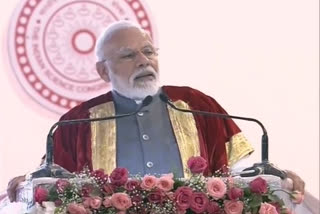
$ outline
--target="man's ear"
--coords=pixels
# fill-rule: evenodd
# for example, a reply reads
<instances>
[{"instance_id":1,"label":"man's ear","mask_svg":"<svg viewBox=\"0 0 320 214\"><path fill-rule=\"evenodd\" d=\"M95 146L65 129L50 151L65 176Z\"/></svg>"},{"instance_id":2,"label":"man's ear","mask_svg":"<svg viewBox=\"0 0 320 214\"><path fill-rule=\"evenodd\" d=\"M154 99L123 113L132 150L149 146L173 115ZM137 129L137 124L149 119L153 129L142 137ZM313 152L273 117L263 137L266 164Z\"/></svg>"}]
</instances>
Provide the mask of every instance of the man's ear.
<instances>
[{"instance_id":1,"label":"man's ear","mask_svg":"<svg viewBox=\"0 0 320 214\"><path fill-rule=\"evenodd\" d=\"M99 75L104 81L109 82L110 82L110 79L108 73L108 69L105 63L103 62L96 62L96 69Z\"/></svg>"}]
</instances>

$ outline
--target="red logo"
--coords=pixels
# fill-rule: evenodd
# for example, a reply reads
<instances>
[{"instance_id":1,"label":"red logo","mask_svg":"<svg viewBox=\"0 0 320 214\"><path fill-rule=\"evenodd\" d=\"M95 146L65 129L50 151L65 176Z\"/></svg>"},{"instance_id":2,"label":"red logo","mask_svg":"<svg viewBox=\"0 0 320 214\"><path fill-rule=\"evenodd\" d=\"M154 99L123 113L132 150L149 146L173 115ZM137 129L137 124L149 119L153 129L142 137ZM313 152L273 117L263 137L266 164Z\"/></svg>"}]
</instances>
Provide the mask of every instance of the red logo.
<instances>
[{"instance_id":1,"label":"red logo","mask_svg":"<svg viewBox=\"0 0 320 214\"><path fill-rule=\"evenodd\" d=\"M46 0L23 0L16 10L10 25L8 40L9 48L9 56L13 70L19 82L30 96L38 103L52 111L61 114L83 101L87 100L93 97L107 92L109 87L104 81L100 79L95 69L95 58L94 49L96 40L101 31L114 21L126 19L134 21L140 24L145 30L149 32L156 42L155 27L150 18L150 14L143 0Z\"/></svg>"}]
</instances>

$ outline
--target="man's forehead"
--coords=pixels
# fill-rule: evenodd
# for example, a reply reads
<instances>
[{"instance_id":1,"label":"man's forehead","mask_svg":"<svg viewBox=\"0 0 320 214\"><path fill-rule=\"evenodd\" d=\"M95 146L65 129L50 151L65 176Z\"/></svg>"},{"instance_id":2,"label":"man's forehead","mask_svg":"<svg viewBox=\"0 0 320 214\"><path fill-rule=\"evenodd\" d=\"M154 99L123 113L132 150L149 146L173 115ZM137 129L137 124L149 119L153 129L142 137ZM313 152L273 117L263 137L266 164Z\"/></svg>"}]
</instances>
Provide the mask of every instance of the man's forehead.
<instances>
[{"instance_id":1,"label":"man's forehead","mask_svg":"<svg viewBox=\"0 0 320 214\"><path fill-rule=\"evenodd\" d=\"M134 49L138 48L142 49L140 48L152 47L152 43L149 41L144 42L139 44L137 44L135 45L140 47L133 47L129 45L120 46L118 49L119 52L130 51L134 50Z\"/></svg>"},{"instance_id":2,"label":"man's forehead","mask_svg":"<svg viewBox=\"0 0 320 214\"><path fill-rule=\"evenodd\" d=\"M125 28L123 29L119 29L112 34L111 36L111 40L118 40L116 39L125 40L129 40L132 38L139 39L137 38L150 40L150 36L149 35L145 30L137 28Z\"/></svg>"},{"instance_id":3,"label":"man's forehead","mask_svg":"<svg viewBox=\"0 0 320 214\"><path fill-rule=\"evenodd\" d=\"M113 35L111 39L107 42L106 47L108 49L113 52L116 51L123 51L135 49L140 49L147 46L152 46L153 44L150 36L144 31L142 31L138 29L122 29L124 30L120 30Z\"/></svg>"}]
</instances>

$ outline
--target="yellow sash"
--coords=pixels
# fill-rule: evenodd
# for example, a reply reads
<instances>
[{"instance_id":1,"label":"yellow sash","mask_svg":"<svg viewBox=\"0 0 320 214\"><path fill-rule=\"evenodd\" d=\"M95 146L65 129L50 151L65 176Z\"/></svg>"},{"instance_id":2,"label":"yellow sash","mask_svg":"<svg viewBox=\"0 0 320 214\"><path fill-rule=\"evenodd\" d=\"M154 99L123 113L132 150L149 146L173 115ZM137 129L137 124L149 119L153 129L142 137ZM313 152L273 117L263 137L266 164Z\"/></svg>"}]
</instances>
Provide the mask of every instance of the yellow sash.
<instances>
[{"instance_id":1,"label":"yellow sash","mask_svg":"<svg viewBox=\"0 0 320 214\"><path fill-rule=\"evenodd\" d=\"M116 124L115 120L108 120L110 121L97 122L91 123L91 135L92 157L92 161L93 169L97 169L101 168L105 170L106 173L110 174L115 167L116 169ZM192 114L185 113L174 110L168 106L168 110L170 119L180 152L183 168L184 175L186 178L190 176L190 172L187 169L187 161L191 156L200 156L200 145L195 120ZM231 138L230 142L225 143L228 157L228 161L231 166L236 162L253 151L253 149L242 133L238 133ZM101 104L90 109L90 118L106 117L115 115L115 108L113 102L110 102ZM191 108L183 101L179 100L174 102L174 105L180 108L189 109Z\"/></svg>"}]
</instances>

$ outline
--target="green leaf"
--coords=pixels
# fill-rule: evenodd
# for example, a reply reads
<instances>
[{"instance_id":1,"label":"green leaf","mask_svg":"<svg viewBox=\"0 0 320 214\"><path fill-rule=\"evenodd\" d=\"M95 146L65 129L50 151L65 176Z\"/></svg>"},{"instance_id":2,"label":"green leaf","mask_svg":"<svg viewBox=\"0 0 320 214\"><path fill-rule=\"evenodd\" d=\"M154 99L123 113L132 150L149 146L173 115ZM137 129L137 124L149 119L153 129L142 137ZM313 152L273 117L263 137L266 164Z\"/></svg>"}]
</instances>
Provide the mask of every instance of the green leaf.
<instances>
[{"instance_id":1,"label":"green leaf","mask_svg":"<svg viewBox=\"0 0 320 214\"><path fill-rule=\"evenodd\" d=\"M262 202L262 197L259 195L253 194L255 195L252 195L251 199L248 204L249 204L249 206L254 208L256 207L260 207L260 206Z\"/></svg>"},{"instance_id":2,"label":"green leaf","mask_svg":"<svg viewBox=\"0 0 320 214\"><path fill-rule=\"evenodd\" d=\"M251 196L252 194L250 190L250 188L245 188L243 189L244 193L244 196L247 197Z\"/></svg>"},{"instance_id":3,"label":"green leaf","mask_svg":"<svg viewBox=\"0 0 320 214\"><path fill-rule=\"evenodd\" d=\"M268 194L268 199L271 201L278 201L281 199L276 195L270 194L269 196Z\"/></svg>"},{"instance_id":4,"label":"green leaf","mask_svg":"<svg viewBox=\"0 0 320 214\"><path fill-rule=\"evenodd\" d=\"M174 190L175 190L179 187L184 186L185 183L183 181L179 180L173 180L175 181L174 184Z\"/></svg>"},{"instance_id":5,"label":"green leaf","mask_svg":"<svg viewBox=\"0 0 320 214\"><path fill-rule=\"evenodd\" d=\"M49 201L55 201L59 199L58 194L55 188L51 188L49 191L48 198Z\"/></svg>"},{"instance_id":6,"label":"green leaf","mask_svg":"<svg viewBox=\"0 0 320 214\"><path fill-rule=\"evenodd\" d=\"M252 209L251 213L256 214L254 213L258 213L259 209L260 208L256 207Z\"/></svg>"},{"instance_id":7,"label":"green leaf","mask_svg":"<svg viewBox=\"0 0 320 214\"><path fill-rule=\"evenodd\" d=\"M186 214L194 214L194 213L191 209L187 209Z\"/></svg>"}]
</instances>

